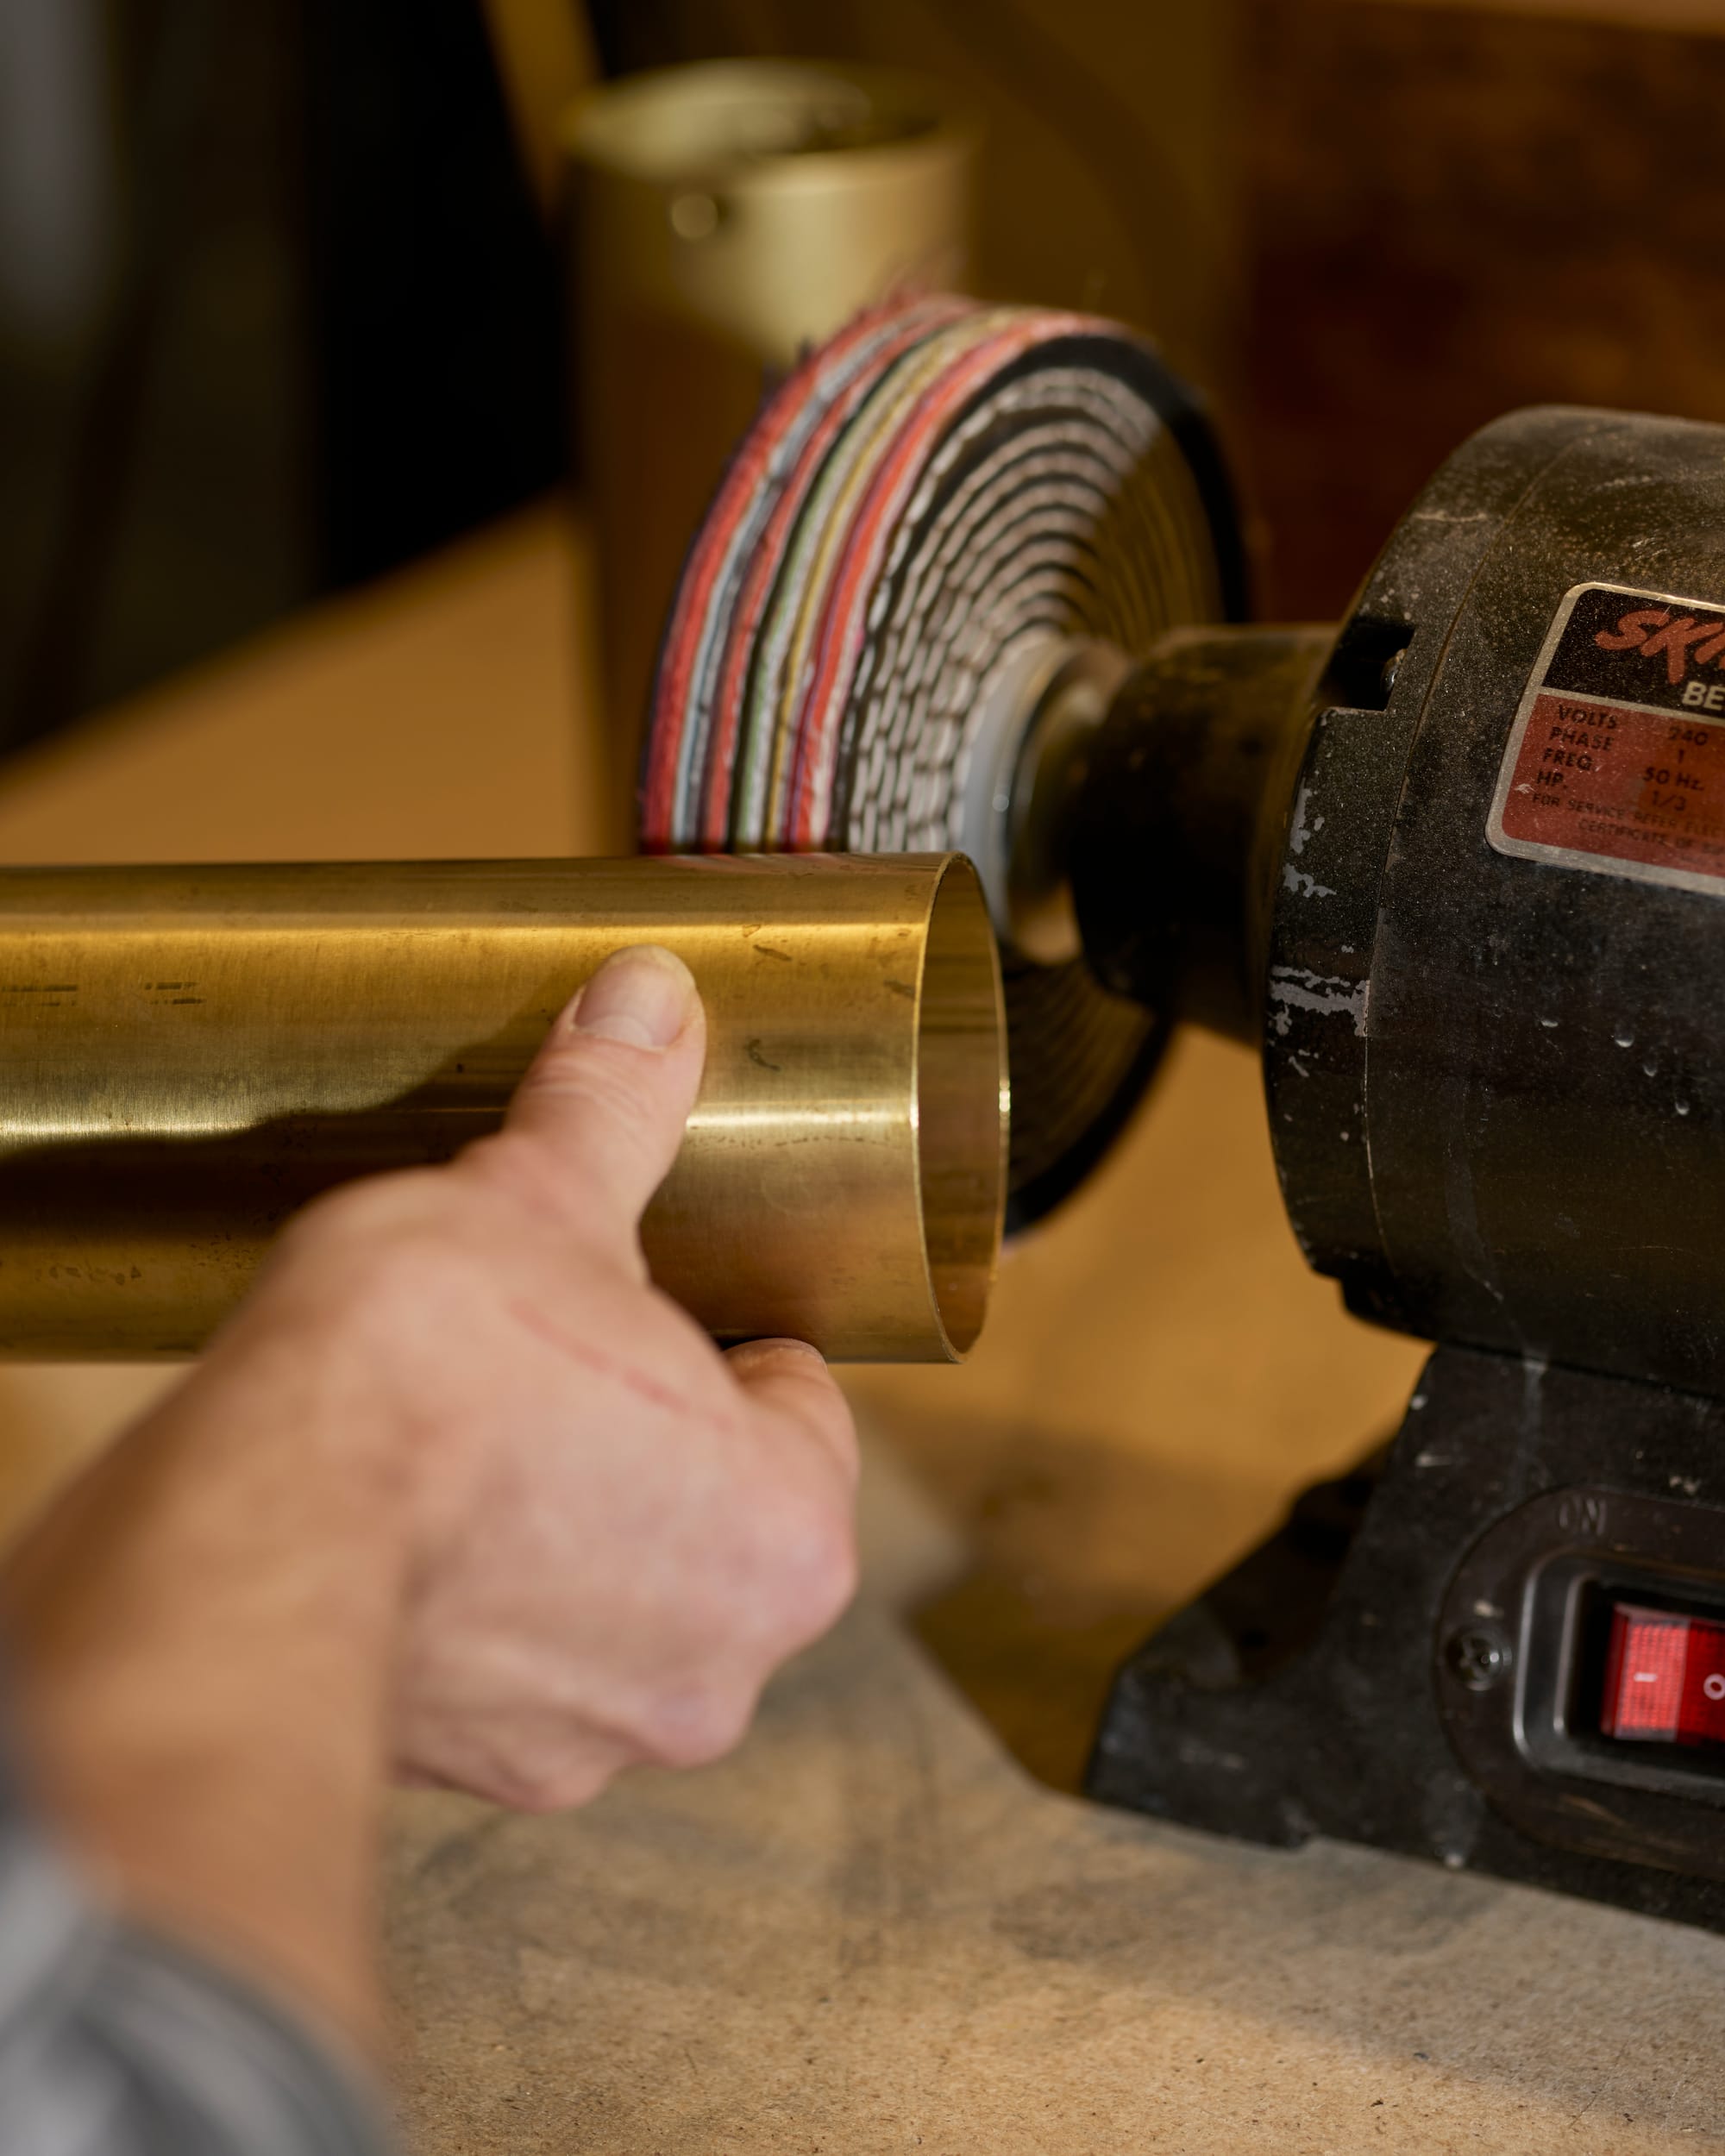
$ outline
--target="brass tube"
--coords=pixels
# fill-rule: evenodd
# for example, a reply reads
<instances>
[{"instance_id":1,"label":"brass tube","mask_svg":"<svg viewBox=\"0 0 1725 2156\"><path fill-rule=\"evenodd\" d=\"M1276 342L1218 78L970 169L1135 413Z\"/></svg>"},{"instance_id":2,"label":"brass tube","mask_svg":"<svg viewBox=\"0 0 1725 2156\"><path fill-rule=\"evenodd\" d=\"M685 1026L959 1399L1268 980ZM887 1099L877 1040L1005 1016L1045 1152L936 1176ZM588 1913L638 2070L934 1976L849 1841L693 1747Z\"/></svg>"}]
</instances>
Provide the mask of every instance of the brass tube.
<instances>
[{"instance_id":1,"label":"brass tube","mask_svg":"<svg viewBox=\"0 0 1725 2156\"><path fill-rule=\"evenodd\" d=\"M706 1073L681 1156L643 1225L653 1276L720 1339L794 1333L841 1360L956 1360L980 1332L999 1243L1006 1105L1000 990L992 936L975 873L963 857L801 857L0 871L0 1354L44 1359L174 1356L193 1352L247 1288L282 1219L319 1191L363 1173L440 1160L497 1125L512 1088L561 1005L611 951L635 941L663 943L691 965L709 1015Z\"/></svg>"}]
</instances>

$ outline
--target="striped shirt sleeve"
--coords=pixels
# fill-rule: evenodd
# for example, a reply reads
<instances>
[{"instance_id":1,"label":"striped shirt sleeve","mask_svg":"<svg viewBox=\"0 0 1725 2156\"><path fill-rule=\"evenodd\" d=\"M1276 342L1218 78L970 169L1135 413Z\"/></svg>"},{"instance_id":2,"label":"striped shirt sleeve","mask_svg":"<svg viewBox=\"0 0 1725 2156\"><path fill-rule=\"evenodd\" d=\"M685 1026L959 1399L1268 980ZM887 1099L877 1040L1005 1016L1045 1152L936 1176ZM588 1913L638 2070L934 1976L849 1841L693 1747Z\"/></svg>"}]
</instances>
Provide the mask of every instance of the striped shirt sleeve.
<instances>
[{"instance_id":1,"label":"striped shirt sleeve","mask_svg":"<svg viewBox=\"0 0 1725 2156\"><path fill-rule=\"evenodd\" d=\"M0 1734L0 2149L9 2156L388 2156L392 2146L380 2097L273 2000L185 1947L105 1914L85 1891L23 1805Z\"/></svg>"}]
</instances>

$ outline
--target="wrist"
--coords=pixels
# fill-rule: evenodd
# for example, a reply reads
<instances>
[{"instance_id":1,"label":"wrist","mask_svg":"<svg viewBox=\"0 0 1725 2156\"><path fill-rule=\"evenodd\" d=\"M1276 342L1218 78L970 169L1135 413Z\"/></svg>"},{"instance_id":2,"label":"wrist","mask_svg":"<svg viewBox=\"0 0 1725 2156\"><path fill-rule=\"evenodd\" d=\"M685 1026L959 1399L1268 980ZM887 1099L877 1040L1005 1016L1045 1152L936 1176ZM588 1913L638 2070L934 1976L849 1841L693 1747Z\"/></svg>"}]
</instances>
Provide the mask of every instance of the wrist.
<instances>
[{"instance_id":1,"label":"wrist","mask_svg":"<svg viewBox=\"0 0 1725 2156\"><path fill-rule=\"evenodd\" d=\"M20 1727L41 1796L62 1837L117 1902L165 1928L252 1962L363 2034L371 2021L371 1879L376 1821L390 1746L386 1725L409 1558L398 1492L403 1471L389 1435L346 1419L338 1368L283 1338L257 1338L210 1361L126 1436L47 1514L0 1576L0 1609L9 1634Z\"/></svg>"}]
</instances>

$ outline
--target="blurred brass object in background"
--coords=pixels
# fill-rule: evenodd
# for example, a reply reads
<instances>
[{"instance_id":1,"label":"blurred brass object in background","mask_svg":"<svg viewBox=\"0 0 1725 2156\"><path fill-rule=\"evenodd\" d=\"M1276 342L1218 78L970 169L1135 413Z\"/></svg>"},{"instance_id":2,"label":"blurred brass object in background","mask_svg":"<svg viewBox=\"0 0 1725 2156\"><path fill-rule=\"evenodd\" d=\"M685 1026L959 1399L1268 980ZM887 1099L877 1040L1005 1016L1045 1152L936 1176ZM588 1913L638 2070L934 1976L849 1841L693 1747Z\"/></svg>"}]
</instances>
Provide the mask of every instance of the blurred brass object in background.
<instances>
[{"instance_id":1,"label":"blurred brass object in background","mask_svg":"<svg viewBox=\"0 0 1725 2156\"><path fill-rule=\"evenodd\" d=\"M561 1004L614 949L650 940L682 955L698 980L710 1022L706 1073L680 1158L647 1214L643 1238L655 1278L720 1339L795 1334L842 1360L940 1361L962 1356L982 1328L998 1245L1003 1194L1005 1103L1000 993L993 937L973 869L959 856L21 869L0 874L0 992L8 1051L0 1069L0 1353L41 1360L191 1353L244 1293L284 1217L319 1192L356 1175L440 1160L496 1125L515 1084Z\"/></svg>"},{"instance_id":2,"label":"blurred brass object in background","mask_svg":"<svg viewBox=\"0 0 1725 2156\"><path fill-rule=\"evenodd\" d=\"M598 522L605 690L618 843L630 839L636 757L661 627L684 554L721 470L756 409L768 371L788 367L805 343L825 338L864 305L906 286L967 289L976 135L937 88L914 76L869 68L762 60L718 61L628 78L577 103L565 131L573 177L581 460Z\"/></svg>"},{"instance_id":3,"label":"blurred brass object in background","mask_svg":"<svg viewBox=\"0 0 1725 2156\"><path fill-rule=\"evenodd\" d=\"M481 8L522 163L543 213L549 216L557 207L561 179L561 129L563 115L574 100L592 87L599 72L584 0L481 0Z\"/></svg>"}]
</instances>

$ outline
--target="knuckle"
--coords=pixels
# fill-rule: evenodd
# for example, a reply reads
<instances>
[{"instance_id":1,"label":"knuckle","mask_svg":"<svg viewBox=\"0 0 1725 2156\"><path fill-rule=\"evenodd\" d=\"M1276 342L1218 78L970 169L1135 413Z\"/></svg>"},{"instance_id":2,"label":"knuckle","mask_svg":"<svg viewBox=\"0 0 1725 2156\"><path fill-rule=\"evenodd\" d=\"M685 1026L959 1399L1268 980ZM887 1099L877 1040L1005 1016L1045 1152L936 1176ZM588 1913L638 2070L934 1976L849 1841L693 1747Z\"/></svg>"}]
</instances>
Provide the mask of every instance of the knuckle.
<instances>
[{"instance_id":1,"label":"knuckle","mask_svg":"<svg viewBox=\"0 0 1725 2156\"><path fill-rule=\"evenodd\" d=\"M542 1150L531 1138L517 1131L506 1129L467 1144L450 1171L464 1189L483 1194L511 1209L512 1214L523 1212L543 1224L565 1231L569 1225L555 1182L548 1182Z\"/></svg>"},{"instance_id":2,"label":"knuckle","mask_svg":"<svg viewBox=\"0 0 1725 2156\"><path fill-rule=\"evenodd\" d=\"M536 1133L507 1129L469 1144L464 1150L457 1168L511 1209L512 1219L525 1219L563 1243L571 1238L584 1244L614 1242L619 1224L612 1209L595 1203L595 1185L577 1163L566 1159L549 1159L545 1141ZM647 1274L631 1220L622 1224L627 1230L621 1255L627 1269L643 1281Z\"/></svg>"},{"instance_id":3,"label":"knuckle","mask_svg":"<svg viewBox=\"0 0 1725 2156\"><path fill-rule=\"evenodd\" d=\"M466 1716L429 1747L435 1784L459 1789L518 1813L540 1814L568 1810L591 1801L605 1789L626 1758L615 1746L592 1742L562 1716L492 1712Z\"/></svg>"},{"instance_id":4,"label":"knuckle","mask_svg":"<svg viewBox=\"0 0 1725 2156\"><path fill-rule=\"evenodd\" d=\"M656 1181L668 1165L677 1142L637 1069L620 1059L640 1053L622 1044L599 1040L590 1046L612 1054L561 1051L558 1058L531 1071L517 1095L518 1117L492 1144L491 1167L518 1187L535 1184L539 1205L580 1213L619 1172L630 1182Z\"/></svg>"},{"instance_id":5,"label":"knuckle","mask_svg":"<svg viewBox=\"0 0 1725 2156\"><path fill-rule=\"evenodd\" d=\"M522 1098L573 1102L596 1112L618 1131L637 1138L653 1120L653 1093L649 1073L643 1068L643 1051L624 1043L598 1037L580 1037L563 1044L534 1066L522 1082Z\"/></svg>"},{"instance_id":6,"label":"knuckle","mask_svg":"<svg viewBox=\"0 0 1725 2156\"><path fill-rule=\"evenodd\" d=\"M472 1286L470 1257L455 1240L439 1232L409 1228L382 1235L368 1246L358 1267L356 1287L360 1307L387 1319L405 1310L422 1311L468 1297Z\"/></svg>"},{"instance_id":7,"label":"knuckle","mask_svg":"<svg viewBox=\"0 0 1725 2156\"><path fill-rule=\"evenodd\" d=\"M438 1218L356 1208L287 1254L287 1263L302 1281L312 1303L341 1335L392 1338L423 1322L430 1313L470 1309L477 1290L475 1251Z\"/></svg>"},{"instance_id":8,"label":"knuckle","mask_svg":"<svg viewBox=\"0 0 1725 2156\"><path fill-rule=\"evenodd\" d=\"M854 1527L847 1508L819 1496L806 1496L781 1506L773 1524L771 1564L763 1576L771 1582L771 1617L775 1635L790 1651L813 1640L831 1626L852 1600L857 1586L858 1560Z\"/></svg>"},{"instance_id":9,"label":"knuckle","mask_svg":"<svg viewBox=\"0 0 1725 2156\"><path fill-rule=\"evenodd\" d=\"M348 1185L317 1197L292 1217L278 1239L277 1252L281 1257L324 1258L347 1246L357 1236L367 1232L380 1213L380 1185L375 1181Z\"/></svg>"},{"instance_id":10,"label":"knuckle","mask_svg":"<svg viewBox=\"0 0 1725 2156\"><path fill-rule=\"evenodd\" d=\"M524 1767L498 1772L492 1777L493 1786L475 1792L507 1808L522 1814L543 1814L574 1809L599 1796L613 1777L613 1769L595 1764L572 1763L557 1769Z\"/></svg>"},{"instance_id":11,"label":"knuckle","mask_svg":"<svg viewBox=\"0 0 1725 2156\"><path fill-rule=\"evenodd\" d=\"M640 1740L646 1757L655 1764L675 1769L708 1764L727 1755L740 1742L753 1716L756 1688L711 1682L697 1689L667 1694L653 1702L641 1720Z\"/></svg>"},{"instance_id":12,"label":"knuckle","mask_svg":"<svg viewBox=\"0 0 1725 2156\"><path fill-rule=\"evenodd\" d=\"M329 1263L354 1254L363 1257L385 1241L424 1225L437 1188L436 1170L414 1169L364 1178L322 1194L299 1211L285 1228L278 1246L283 1252Z\"/></svg>"}]
</instances>

